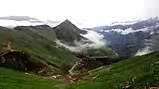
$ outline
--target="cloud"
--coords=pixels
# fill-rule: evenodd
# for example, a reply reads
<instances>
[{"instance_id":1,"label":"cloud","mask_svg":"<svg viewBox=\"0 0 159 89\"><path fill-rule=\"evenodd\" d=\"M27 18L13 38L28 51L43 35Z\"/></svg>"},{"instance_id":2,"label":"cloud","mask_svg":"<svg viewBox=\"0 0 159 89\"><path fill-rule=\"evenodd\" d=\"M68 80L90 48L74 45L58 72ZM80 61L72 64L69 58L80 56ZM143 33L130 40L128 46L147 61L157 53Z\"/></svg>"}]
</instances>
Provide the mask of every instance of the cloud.
<instances>
[{"instance_id":1,"label":"cloud","mask_svg":"<svg viewBox=\"0 0 159 89\"><path fill-rule=\"evenodd\" d=\"M91 45L89 43L75 42L75 46L71 46L63 43L61 42L59 41L61 40L56 40L56 43L61 46L73 52L78 52L76 53L80 52L88 50L86 49Z\"/></svg>"},{"instance_id":2,"label":"cloud","mask_svg":"<svg viewBox=\"0 0 159 89\"><path fill-rule=\"evenodd\" d=\"M54 24L61 23L63 21L57 21L47 20L47 23Z\"/></svg>"},{"instance_id":3,"label":"cloud","mask_svg":"<svg viewBox=\"0 0 159 89\"><path fill-rule=\"evenodd\" d=\"M13 28L17 26L30 26L30 25L34 26L39 25L43 25L43 23L38 23L34 22L36 23L31 23L27 21L21 21L7 20L0 20L0 25L2 26L9 27L13 27Z\"/></svg>"},{"instance_id":4,"label":"cloud","mask_svg":"<svg viewBox=\"0 0 159 89\"><path fill-rule=\"evenodd\" d=\"M7 20L20 21L28 21L32 23L44 23L36 18L34 18L27 16L7 16L5 17L0 17L1 20Z\"/></svg>"},{"instance_id":5,"label":"cloud","mask_svg":"<svg viewBox=\"0 0 159 89\"><path fill-rule=\"evenodd\" d=\"M95 43L91 44L94 48L99 48L106 45L106 41L104 40L104 36L92 30L83 29L88 32L86 33L88 34L81 34L82 36L88 39L93 42Z\"/></svg>"},{"instance_id":6,"label":"cloud","mask_svg":"<svg viewBox=\"0 0 159 89\"><path fill-rule=\"evenodd\" d=\"M108 33L111 32L116 32L120 34L125 35L132 33L138 32L143 31L141 32L146 32L150 30L147 26L146 28L142 28L142 29L135 30L131 28L125 29L119 29L105 30L101 30Z\"/></svg>"},{"instance_id":7,"label":"cloud","mask_svg":"<svg viewBox=\"0 0 159 89\"><path fill-rule=\"evenodd\" d=\"M1 26L8 26L6 27L10 26L9 27L21 26L22 24L22 26L37 25L48 24L46 25L54 26L58 25L61 21L57 21L47 20L39 20L39 19L27 16L8 16L4 17L0 17L0 22Z\"/></svg>"},{"instance_id":8,"label":"cloud","mask_svg":"<svg viewBox=\"0 0 159 89\"><path fill-rule=\"evenodd\" d=\"M22 15L35 16L42 19L48 19L59 20L70 19L70 20L75 22L75 23L79 21L84 23L84 27L91 27L108 24L115 21L126 21L133 20L144 19L155 15L159 15L159 0L46 0L15 0L1 0L0 10L1 12L0 16L17 15ZM38 1L38 5L37 3Z\"/></svg>"},{"instance_id":9,"label":"cloud","mask_svg":"<svg viewBox=\"0 0 159 89\"><path fill-rule=\"evenodd\" d=\"M139 49L135 55L135 56L139 56L147 54L153 51L150 50L150 46L146 46L145 48L141 49Z\"/></svg>"}]
</instances>

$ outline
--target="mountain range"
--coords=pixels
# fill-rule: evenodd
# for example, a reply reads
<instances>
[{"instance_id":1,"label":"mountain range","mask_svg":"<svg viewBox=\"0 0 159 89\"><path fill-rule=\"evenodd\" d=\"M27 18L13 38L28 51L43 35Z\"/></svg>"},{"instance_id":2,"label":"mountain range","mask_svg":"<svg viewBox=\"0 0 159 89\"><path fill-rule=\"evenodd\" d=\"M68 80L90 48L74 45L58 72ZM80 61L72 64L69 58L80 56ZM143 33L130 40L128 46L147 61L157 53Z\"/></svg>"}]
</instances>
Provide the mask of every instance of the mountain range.
<instances>
[{"instance_id":1,"label":"mountain range","mask_svg":"<svg viewBox=\"0 0 159 89\"><path fill-rule=\"evenodd\" d=\"M11 43L13 47L13 50L17 50L15 52L11 53L7 51L8 52L2 50L1 61L2 66L20 70L19 69L18 67L22 68L23 72L26 69L33 69L33 67L31 68L27 65L32 65L30 64L36 65L37 68L31 72L39 73L38 72L43 70L42 74L45 73L48 75L51 73L55 74L58 73L68 73L68 70L73 66L75 62L79 61L80 56L81 57L102 56L116 56L115 52L110 49L105 45L103 45L104 49L99 47L100 48L95 48L91 47L92 44L96 45L94 42L83 36L83 35L88 34L86 30L82 30L77 27L68 20L65 20L64 22L53 28L47 25L27 26L18 26L14 28L10 28L0 27L0 36L1 34L0 43L0 47L3 48L3 44L7 42ZM16 54L15 58L13 55L9 58L5 55L10 55L12 54ZM27 63L20 61L21 57L24 58ZM31 57L35 61L29 61ZM41 67L37 65L42 65L42 64L46 66ZM18 53L20 55L19 59ZM23 56L23 52L25 53ZM12 67L15 66L16 64L16 67ZM16 61L16 63L13 62ZM29 55L27 56L24 55Z\"/></svg>"}]
</instances>

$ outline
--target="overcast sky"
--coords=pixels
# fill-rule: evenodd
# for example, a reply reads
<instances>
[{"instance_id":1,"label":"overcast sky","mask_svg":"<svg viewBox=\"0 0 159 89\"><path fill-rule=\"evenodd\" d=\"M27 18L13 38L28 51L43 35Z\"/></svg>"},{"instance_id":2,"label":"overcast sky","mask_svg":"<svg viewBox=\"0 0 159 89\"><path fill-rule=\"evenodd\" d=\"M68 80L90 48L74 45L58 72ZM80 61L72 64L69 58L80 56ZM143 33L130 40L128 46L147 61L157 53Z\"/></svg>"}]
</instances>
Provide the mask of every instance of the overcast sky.
<instances>
[{"instance_id":1,"label":"overcast sky","mask_svg":"<svg viewBox=\"0 0 159 89\"><path fill-rule=\"evenodd\" d=\"M32 19L34 20L38 19L39 21L52 22L59 22L68 19L80 27L92 27L101 25L105 25L112 22L119 21L119 22L142 19L148 18L154 16L159 15L159 0L0 0L0 17L13 16L28 16L36 19ZM3 24L7 25L8 24L13 24L14 22L13 21L7 22L0 20L0 25ZM24 22L22 23L28 24L28 22Z\"/></svg>"}]
</instances>

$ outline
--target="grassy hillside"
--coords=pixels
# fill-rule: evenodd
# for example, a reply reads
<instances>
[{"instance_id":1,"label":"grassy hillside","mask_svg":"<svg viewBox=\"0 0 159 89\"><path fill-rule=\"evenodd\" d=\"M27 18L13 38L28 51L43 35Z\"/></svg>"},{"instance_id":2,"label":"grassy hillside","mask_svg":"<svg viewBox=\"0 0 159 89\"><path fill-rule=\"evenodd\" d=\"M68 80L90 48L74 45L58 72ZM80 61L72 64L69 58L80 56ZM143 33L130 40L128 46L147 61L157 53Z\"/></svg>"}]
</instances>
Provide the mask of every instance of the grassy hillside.
<instances>
[{"instance_id":1,"label":"grassy hillside","mask_svg":"<svg viewBox=\"0 0 159 89\"><path fill-rule=\"evenodd\" d=\"M57 66L60 70L65 71L67 71L74 63L74 62L78 60L76 57L70 54L69 53L59 49L58 47L57 49L56 43L52 40L45 36L45 35L46 34L42 35L34 31L29 27L18 27L14 29L9 29L2 27L0 29L0 47L2 50L3 44L7 41L8 41L12 42L13 46L13 48L17 50L21 50L31 55L34 55L36 58L36 56L46 60Z\"/></svg>"},{"instance_id":2,"label":"grassy hillside","mask_svg":"<svg viewBox=\"0 0 159 89\"><path fill-rule=\"evenodd\" d=\"M144 56L136 57L135 57L131 59L125 60L118 63L107 66L104 66L91 71L90 70L90 75L89 75L85 77L89 80L84 82L78 83L74 83L64 87L66 88L64 89L124 89L122 88L131 89L144 89L153 86L157 86L159 83L159 52L155 52Z\"/></svg>"},{"instance_id":3,"label":"grassy hillside","mask_svg":"<svg viewBox=\"0 0 159 89\"><path fill-rule=\"evenodd\" d=\"M11 89L9 88L16 89L45 89L43 88L50 89L143 89L147 88L146 89L153 86L157 86L159 83L159 52L155 52L150 54L138 57L135 57L131 59L126 60L107 66L103 66L99 68L89 71L89 75L83 77L87 80L80 82L68 83L53 79L54 78L46 78L30 74L24 74L23 72L19 72L3 68L0 68L0 88L3 89Z\"/></svg>"}]
</instances>

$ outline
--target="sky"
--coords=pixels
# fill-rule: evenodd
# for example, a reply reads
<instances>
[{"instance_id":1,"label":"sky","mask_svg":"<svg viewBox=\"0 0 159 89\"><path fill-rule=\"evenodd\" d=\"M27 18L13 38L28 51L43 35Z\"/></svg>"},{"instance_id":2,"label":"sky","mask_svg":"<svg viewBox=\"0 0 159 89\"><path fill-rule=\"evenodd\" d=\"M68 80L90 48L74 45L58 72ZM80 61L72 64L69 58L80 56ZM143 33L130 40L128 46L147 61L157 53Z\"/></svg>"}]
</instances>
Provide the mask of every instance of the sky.
<instances>
[{"instance_id":1,"label":"sky","mask_svg":"<svg viewBox=\"0 0 159 89\"><path fill-rule=\"evenodd\" d=\"M41 23L37 21L42 21L52 26L56 25L65 20L66 19L70 20L72 22L76 25L81 28L86 27L93 27L97 26L106 25L110 23L118 21L119 22L129 21L140 20L152 17L159 15L159 0L0 0L0 12L1 10L0 19L0 25L6 25L6 26L11 24L16 25L20 25L25 24L23 25L32 24L36 24ZM22 21L4 19L3 17L7 17L10 16L27 16L33 18L29 22L25 19Z\"/></svg>"}]
</instances>

